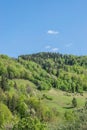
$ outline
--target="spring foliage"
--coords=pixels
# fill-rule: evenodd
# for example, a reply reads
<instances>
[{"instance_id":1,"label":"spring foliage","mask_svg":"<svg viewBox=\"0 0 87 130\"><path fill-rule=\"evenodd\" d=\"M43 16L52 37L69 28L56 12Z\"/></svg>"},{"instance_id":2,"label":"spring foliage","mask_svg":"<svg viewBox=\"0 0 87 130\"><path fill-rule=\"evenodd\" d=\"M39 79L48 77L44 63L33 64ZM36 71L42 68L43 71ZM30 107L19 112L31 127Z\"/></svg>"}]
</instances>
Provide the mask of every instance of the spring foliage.
<instances>
[{"instance_id":1,"label":"spring foliage","mask_svg":"<svg viewBox=\"0 0 87 130\"><path fill-rule=\"evenodd\" d=\"M22 55L17 58L18 59L11 58L5 55L0 55L0 129L3 130L9 130L7 129L18 130L47 130L47 124L51 124L51 122L55 122L55 119L57 122L58 117L60 114L56 108L50 108L52 107L45 105L45 101L48 103L53 101L53 97L43 93L44 90L47 91L53 88L58 89L64 91L68 93L74 93L72 94L80 93L82 96L84 91L86 92L87 90L87 56L61 55L63 54L55 53L37 53L39 54L26 55ZM74 113L76 112L69 111L62 115L66 121L72 121L72 124L76 121L82 122L80 121L82 121L80 117L81 116L85 119L86 119L86 117L79 114L81 113L78 112ZM73 105L73 109L78 107L78 103L75 97L74 99L70 102L71 104L71 108ZM84 107L83 115L85 115L87 106L87 102L85 102ZM65 128L67 129L72 127L71 126L67 125L69 126ZM76 127L76 125L77 124L73 125L71 125ZM55 128L59 129L57 126ZM63 129L63 126L60 128ZM56 95L55 93L55 97L56 99ZM66 124L63 125L66 126Z\"/></svg>"}]
</instances>

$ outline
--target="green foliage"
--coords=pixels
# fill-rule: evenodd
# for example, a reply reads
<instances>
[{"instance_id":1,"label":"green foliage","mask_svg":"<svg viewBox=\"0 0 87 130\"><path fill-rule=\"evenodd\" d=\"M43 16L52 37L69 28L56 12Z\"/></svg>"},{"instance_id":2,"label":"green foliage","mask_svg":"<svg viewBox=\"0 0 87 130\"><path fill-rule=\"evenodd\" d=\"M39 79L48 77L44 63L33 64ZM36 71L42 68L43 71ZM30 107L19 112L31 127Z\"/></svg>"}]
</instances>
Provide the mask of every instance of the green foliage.
<instances>
[{"instance_id":1,"label":"green foliage","mask_svg":"<svg viewBox=\"0 0 87 130\"><path fill-rule=\"evenodd\" d=\"M14 78L21 79L25 79L29 80L35 84L39 90L43 90L47 89L48 90L53 87L61 89L61 90L75 93L76 92L82 93L83 90L87 91L87 84L86 80L87 74L87 65L86 61L87 57L85 56L77 57L79 56L68 55L64 55L57 53L37 53L39 54L27 55L23 55L18 57L18 59L12 59L6 56L2 55L0 57L0 76L5 75L6 78L11 79L16 79Z\"/></svg>"},{"instance_id":2,"label":"green foliage","mask_svg":"<svg viewBox=\"0 0 87 130\"><path fill-rule=\"evenodd\" d=\"M10 122L12 119L12 115L10 111L6 105L0 102L0 128L6 123Z\"/></svg>"},{"instance_id":3,"label":"green foliage","mask_svg":"<svg viewBox=\"0 0 87 130\"><path fill-rule=\"evenodd\" d=\"M37 118L25 117L27 118L22 118L15 126L14 124L13 130L45 130L45 124L42 124Z\"/></svg>"},{"instance_id":4,"label":"green foliage","mask_svg":"<svg viewBox=\"0 0 87 130\"><path fill-rule=\"evenodd\" d=\"M70 122L76 119L75 114L74 112L70 111L66 111L64 115L65 119L69 122L70 120Z\"/></svg>"},{"instance_id":5,"label":"green foliage","mask_svg":"<svg viewBox=\"0 0 87 130\"><path fill-rule=\"evenodd\" d=\"M57 130L55 129L60 130L86 130L87 128L87 122L86 124L87 120L87 110L81 109L79 111L78 109L76 113L75 111L75 116L79 118L77 118L75 119L70 122L64 123L60 125L60 123L58 127L57 125L56 128L52 130Z\"/></svg>"},{"instance_id":6,"label":"green foliage","mask_svg":"<svg viewBox=\"0 0 87 130\"><path fill-rule=\"evenodd\" d=\"M57 53L36 53L38 54L27 55L23 55L19 57L20 60L20 57L24 64L24 60L25 61L27 65L27 68L32 69L35 79L31 80L39 87L37 88L41 90L48 89L52 87L57 88L59 88L64 91L73 92L82 92L82 91L87 89L86 76L87 78L87 65L86 61L87 57L85 56L77 57L79 56L69 55L64 55ZM38 72L38 67L40 71L40 68L40 67L47 72L50 76L47 78L44 78L42 74L41 75L42 75L40 78L40 72L39 70ZM45 81L48 81L50 83L50 87L49 88L48 87L47 85L42 85L45 84L49 84ZM36 70L37 72L37 74L34 74L34 70ZM32 66L34 69L31 68L31 63L32 65ZM51 79L53 80L49 80L49 78ZM38 66L37 68L35 67ZM33 66L34 64L34 68ZM45 76L46 77L46 73ZM43 82L44 80L44 83Z\"/></svg>"},{"instance_id":7,"label":"green foliage","mask_svg":"<svg viewBox=\"0 0 87 130\"><path fill-rule=\"evenodd\" d=\"M44 93L42 99L45 99L43 98L50 100L52 100L52 97L45 94Z\"/></svg>"},{"instance_id":8,"label":"green foliage","mask_svg":"<svg viewBox=\"0 0 87 130\"><path fill-rule=\"evenodd\" d=\"M62 119L64 124L64 126L60 129L67 130L74 129L78 130L78 126L77 119L79 123L84 122L84 118L86 121L85 112L86 114L87 103L85 102L84 108L85 108L84 112L82 111L83 115L76 111L76 114L75 111L80 106L81 102L79 100L78 103L78 107L77 106L77 101L78 99L75 98L71 99L76 95L74 94L78 94L76 96L80 95L80 98L82 102L83 100L86 96L84 96L84 91L87 91L87 56L61 55L63 54L55 53L39 53L35 54L29 55L24 55L20 56L16 59L10 58L8 56L4 55L0 55L0 125L3 126L3 130L7 129L11 129L16 130L26 130L30 129L34 130L44 130L45 128L44 123L47 122L51 124L51 123L58 122ZM58 90L58 89L62 90L63 95L60 94L56 92ZM66 96L64 91L70 95L70 97ZM12 127L9 127L9 122L11 122ZM12 117L16 117L15 121L13 121ZM66 122L72 122L71 126ZM71 108L71 103L72 101L72 106L76 108ZM56 89L54 90L57 90L55 91L50 91ZM56 127L56 129L59 128L60 127ZM71 111L74 110L74 112ZM65 123L64 121L65 118Z\"/></svg>"},{"instance_id":9,"label":"green foliage","mask_svg":"<svg viewBox=\"0 0 87 130\"><path fill-rule=\"evenodd\" d=\"M18 95L16 93L14 96L13 94L11 98L8 94L7 96L7 100L6 103L8 107L13 114L17 111L18 101Z\"/></svg>"},{"instance_id":10,"label":"green foliage","mask_svg":"<svg viewBox=\"0 0 87 130\"><path fill-rule=\"evenodd\" d=\"M74 108L77 107L77 102L76 98L73 98L72 101L72 105Z\"/></svg>"},{"instance_id":11,"label":"green foliage","mask_svg":"<svg viewBox=\"0 0 87 130\"><path fill-rule=\"evenodd\" d=\"M26 103L22 101L19 100L17 106L17 110L21 118L26 117L26 116L28 113L27 112L28 108Z\"/></svg>"},{"instance_id":12,"label":"green foliage","mask_svg":"<svg viewBox=\"0 0 87 130\"><path fill-rule=\"evenodd\" d=\"M30 111L31 115L36 116L42 121L50 121L52 118L52 111L46 106L45 105L41 100L34 97L31 97L28 102L30 109ZM32 112L33 109L33 114Z\"/></svg>"},{"instance_id":13,"label":"green foliage","mask_svg":"<svg viewBox=\"0 0 87 130\"><path fill-rule=\"evenodd\" d=\"M85 101L85 109L87 109L87 101Z\"/></svg>"},{"instance_id":14,"label":"green foliage","mask_svg":"<svg viewBox=\"0 0 87 130\"><path fill-rule=\"evenodd\" d=\"M4 90L2 91L6 91L9 90L10 86L9 88L8 80L3 74L1 77L1 88Z\"/></svg>"}]
</instances>

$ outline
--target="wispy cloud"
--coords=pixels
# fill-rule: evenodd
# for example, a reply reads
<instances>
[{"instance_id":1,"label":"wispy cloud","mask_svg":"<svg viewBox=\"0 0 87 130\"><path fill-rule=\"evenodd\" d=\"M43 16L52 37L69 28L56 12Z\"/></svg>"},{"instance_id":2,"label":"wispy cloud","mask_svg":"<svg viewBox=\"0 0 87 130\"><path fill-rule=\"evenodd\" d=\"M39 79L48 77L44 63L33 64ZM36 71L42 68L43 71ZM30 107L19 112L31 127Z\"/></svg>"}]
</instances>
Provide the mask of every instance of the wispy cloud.
<instances>
[{"instance_id":1,"label":"wispy cloud","mask_svg":"<svg viewBox=\"0 0 87 130\"><path fill-rule=\"evenodd\" d=\"M67 49L68 48L72 46L72 43L68 43L70 44L66 44Z\"/></svg>"},{"instance_id":2,"label":"wispy cloud","mask_svg":"<svg viewBox=\"0 0 87 130\"><path fill-rule=\"evenodd\" d=\"M52 48L51 51L56 52L60 49L58 48Z\"/></svg>"},{"instance_id":3,"label":"wispy cloud","mask_svg":"<svg viewBox=\"0 0 87 130\"><path fill-rule=\"evenodd\" d=\"M60 49L59 48L50 46L51 45L47 45L46 47L45 45L45 49L49 51L50 52L56 52Z\"/></svg>"},{"instance_id":4,"label":"wispy cloud","mask_svg":"<svg viewBox=\"0 0 87 130\"><path fill-rule=\"evenodd\" d=\"M60 33L57 31L52 30L48 30L47 33L50 34L55 35Z\"/></svg>"},{"instance_id":5,"label":"wispy cloud","mask_svg":"<svg viewBox=\"0 0 87 130\"><path fill-rule=\"evenodd\" d=\"M49 45L48 45L44 48L49 49L52 47Z\"/></svg>"}]
</instances>

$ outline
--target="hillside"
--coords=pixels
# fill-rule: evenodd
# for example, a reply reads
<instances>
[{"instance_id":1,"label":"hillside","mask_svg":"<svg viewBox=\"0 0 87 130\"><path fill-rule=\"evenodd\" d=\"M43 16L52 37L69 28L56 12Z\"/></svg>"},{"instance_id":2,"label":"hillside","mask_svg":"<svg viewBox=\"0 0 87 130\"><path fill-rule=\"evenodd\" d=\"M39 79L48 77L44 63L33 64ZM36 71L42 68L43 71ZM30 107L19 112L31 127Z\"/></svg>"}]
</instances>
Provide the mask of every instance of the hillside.
<instances>
[{"instance_id":1,"label":"hillside","mask_svg":"<svg viewBox=\"0 0 87 130\"><path fill-rule=\"evenodd\" d=\"M19 59L21 58L26 61L28 65L28 62L33 61L35 63L36 63L41 66L41 68L47 72L52 78L53 79L51 84L53 85L50 87L58 88L62 90L73 92L75 91L78 92L82 92L82 91L87 89L87 85L86 81L87 77L87 56L81 56L77 57L79 56L69 55L64 55L56 53L37 53L39 54L28 55L20 56ZM26 67L27 69L29 68L27 67ZM43 87L40 88L43 89ZM42 75L41 77L43 77Z\"/></svg>"},{"instance_id":2,"label":"hillside","mask_svg":"<svg viewBox=\"0 0 87 130\"><path fill-rule=\"evenodd\" d=\"M86 122L87 118L86 119L87 110L86 112L87 106L87 100L86 102L87 94L87 56L61 55L63 54L55 53L48 53L43 52L39 53L30 55L22 55L17 58L12 58L5 55L0 55L0 115L0 130L52 130L57 130L55 129L62 130L70 130L70 127L75 126L74 127L73 130L77 127L77 130L82 130L83 126L87 128ZM77 100L76 101L76 106L74 101L74 103L73 104L73 99ZM84 121L81 120L81 117L84 118ZM70 123L72 122L71 126L69 125L69 121ZM81 124L80 128L79 124Z\"/></svg>"}]
</instances>

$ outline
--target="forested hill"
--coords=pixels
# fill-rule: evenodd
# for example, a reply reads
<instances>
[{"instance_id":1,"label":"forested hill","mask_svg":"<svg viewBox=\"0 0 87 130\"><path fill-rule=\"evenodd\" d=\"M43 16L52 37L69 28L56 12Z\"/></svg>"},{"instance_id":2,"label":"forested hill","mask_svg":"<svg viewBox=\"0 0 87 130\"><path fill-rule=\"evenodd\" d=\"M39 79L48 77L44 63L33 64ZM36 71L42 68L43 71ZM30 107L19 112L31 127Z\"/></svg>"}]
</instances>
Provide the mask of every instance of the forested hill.
<instances>
[{"instance_id":1,"label":"forested hill","mask_svg":"<svg viewBox=\"0 0 87 130\"><path fill-rule=\"evenodd\" d=\"M40 66L48 75L48 80L50 77L51 81L47 80L46 80L42 78L46 76L42 74L44 73L38 74L42 71L38 72L37 71L38 70L32 69L34 70L37 72L37 76L35 76L36 81L38 78L37 85L39 88L40 89L47 89L51 87L59 88L59 89L67 91L76 92L74 91L81 92L84 90L87 90L87 81L86 83L87 77L87 56L80 56L68 55L64 55L57 53L49 53L41 52L43 53L39 53L30 55L25 55L19 56L18 61L22 64L21 60L24 60L26 63L26 68L29 69L28 66L31 61L36 64ZM50 85L49 84L47 88L46 86L48 85L43 84L46 83L46 82L48 81ZM35 67L38 69L38 67L34 66Z\"/></svg>"},{"instance_id":2,"label":"forested hill","mask_svg":"<svg viewBox=\"0 0 87 130\"><path fill-rule=\"evenodd\" d=\"M65 54L65 55L58 53L44 52L42 52L40 53L28 55L22 55L18 57L21 57L26 60L32 60L36 62L41 64L41 61L42 63L44 59L46 62L47 59L51 59L56 63L62 65L60 64L69 65L76 65L74 64L82 66L87 66L87 56L81 56L69 55Z\"/></svg>"},{"instance_id":3,"label":"forested hill","mask_svg":"<svg viewBox=\"0 0 87 130\"><path fill-rule=\"evenodd\" d=\"M87 101L85 100L87 97L87 92L86 94L87 88L87 56L82 56L64 55L57 53L47 53L43 52L45 53L40 53L29 55L22 55L17 58L12 58L5 55L0 55L0 130L57 130L55 129L62 130L71 130L69 129L77 130L81 130L83 129L83 125L87 128L86 121L87 123ZM79 127L79 123L81 124Z\"/></svg>"},{"instance_id":4,"label":"forested hill","mask_svg":"<svg viewBox=\"0 0 87 130\"><path fill-rule=\"evenodd\" d=\"M36 85L37 89L42 90L49 89L53 87L56 88L60 89L64 91L75 92L82 92L83 90L87 90L87 56L80 56L68 55L64 55L57 53L48 53L42 52L44 53L40 53L29 55L22 55L18 57L18 59L11 58L7 56L3 55L0 55L0 76L3 77L3 76L8 79L25 79L30 81Z\"/></svg>"}]
</instances>

